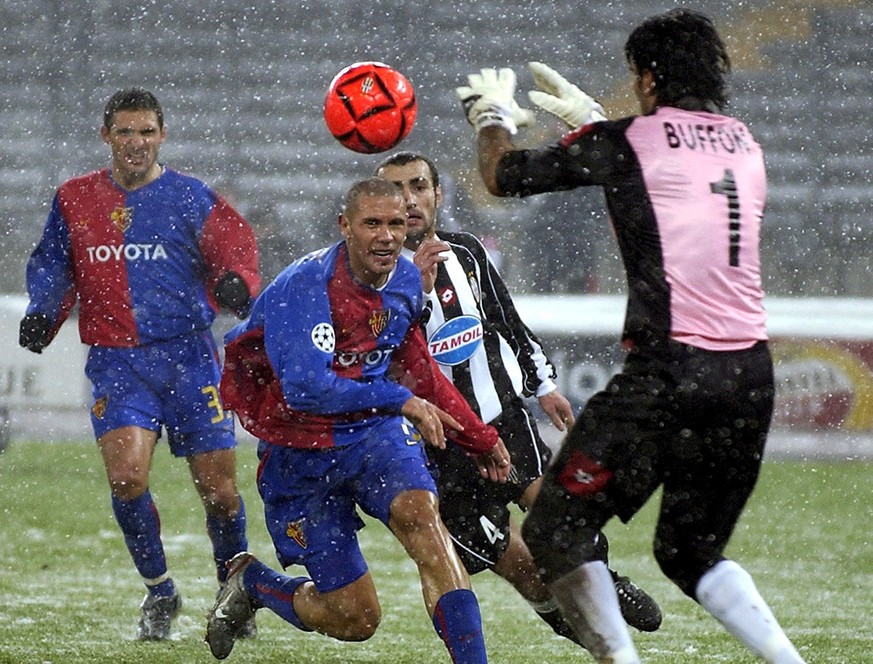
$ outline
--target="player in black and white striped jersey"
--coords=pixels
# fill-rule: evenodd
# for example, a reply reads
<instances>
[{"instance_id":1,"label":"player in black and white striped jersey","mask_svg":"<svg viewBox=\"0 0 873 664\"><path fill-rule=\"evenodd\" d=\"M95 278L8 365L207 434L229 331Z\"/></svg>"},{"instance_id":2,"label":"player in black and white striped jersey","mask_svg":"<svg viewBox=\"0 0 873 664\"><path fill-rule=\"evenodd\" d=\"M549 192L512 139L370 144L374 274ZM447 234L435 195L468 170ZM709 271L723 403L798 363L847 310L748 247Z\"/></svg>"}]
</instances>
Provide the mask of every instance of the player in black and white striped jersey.
<instances>
[{"instance_id":1,"label":"player in black and white striped jersey","mask_svg":"<svg viewBox=\"0 0 873 664\"><path fill-rule=\"evenodd\" d=\"M440 513L470 574L490 569L508 581L558 634L576 640L540 579L535 565L508 508L514 502L524 510L532 503L551 455L524 400L533 396L557 428L563 431L575 421L571 405L555 386L555 370L546 357L541 343L520 318L507 288L482 243L470 233L436 231L437 213L443 197L438 172L431 159L417 153L401 152L387 157L377 166L376 174L403 187L407 208L407 237L404 251L420 268L427 302L424 324L430 353L482 420L496 427L513 460L512 481L499 485L481 481L469 457L452 445L431 455L440 497ZM623 614L630 625L647 632L657 629L662 619L658 604L626 578L614 574L617 592L623 599Z\"/></svg>"}]
</instances>

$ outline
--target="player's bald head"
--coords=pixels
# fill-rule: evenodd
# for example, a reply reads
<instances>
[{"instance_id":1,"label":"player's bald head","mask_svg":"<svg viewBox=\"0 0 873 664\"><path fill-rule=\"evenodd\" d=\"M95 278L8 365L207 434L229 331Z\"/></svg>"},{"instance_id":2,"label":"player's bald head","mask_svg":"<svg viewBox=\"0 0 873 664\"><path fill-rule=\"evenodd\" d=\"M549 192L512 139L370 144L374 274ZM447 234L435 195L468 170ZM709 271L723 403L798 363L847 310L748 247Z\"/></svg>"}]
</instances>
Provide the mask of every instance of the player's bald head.
<instances>
[{"instance_id":1,"label":"player's bald head","mask_svg":"<svg viewBox=\"0 0 873 664\"><path fill-rule=\"evenodd\" d=\"M392 197L402 200L403 194L402 189L395 183L379 177L371 177L354 183L348 190L344 200L343 209L343 213L347 216L354 216L358 210L359 205L361 200L366 197Z\"/></svg>"}]
</instances>

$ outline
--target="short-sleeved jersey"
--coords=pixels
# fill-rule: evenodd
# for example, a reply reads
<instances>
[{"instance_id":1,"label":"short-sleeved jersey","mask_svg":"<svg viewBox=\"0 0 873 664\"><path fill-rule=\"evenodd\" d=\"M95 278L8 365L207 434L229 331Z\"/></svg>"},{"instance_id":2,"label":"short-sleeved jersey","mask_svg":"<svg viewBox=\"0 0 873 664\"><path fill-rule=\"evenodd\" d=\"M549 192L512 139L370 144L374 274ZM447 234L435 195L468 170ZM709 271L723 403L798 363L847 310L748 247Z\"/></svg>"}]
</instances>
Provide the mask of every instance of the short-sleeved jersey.
<instances>
[{"instance_id":1,"label":"short-sleeved jersey","mask_svg":"<svg viewBox=\"0 0 873 664\"><path fill-rule=\"evenodd\" d=\"M235 411L245 429L272 444L303 448L324 448L353 444L364 440L373 426L386 417L397 417L413 393L438 405L453 415L465 429L453 439L470 451L488 451L497 441L497 432L480 421L430 358L417 322L423 307L420 273L413 263L402 257L382 288L373 288L357 280L351 272L346 244L341 242L291 263L255 300L249 318L229 331L225 337L226 353L220 394L226 407Z\"/></svg>"},{"instance_id":2,"label":"short-sleeved jersey","mask_svg":"<svg viewBox=\"0 0 873 664\"><path fill-rule=\"evenodd\" d=\"M505 193L522 196L589 185L602 185L628 280L628 303L623 336L628 345L661 347L668 339L710 350L734 350L748 348L767 337L760 272L759 239L766 198L766 176L761 148L741 121L725 115L660 107L653 114L585 125L565 136L559 143L534 150L520 150L507 153L498 166L498 184Z\"/></svg>"},{"instance_id":3,"label":"short-sleeved jersey","mask_svg":"<svg viewBox=\"0 0 873 664\"><path fill-rule=\"evenodd\" d=\"M230 269L242 277L252 294L259 289L257 245L252 229L233 207L198 179L164 168L162 174L149 184L130 192L115 184L108 168L67 181L57 191L41 238L28 261L26 279L30 300L27 313L45 313L58 329L78 299L80 337L85 344L112 347L133 347L210 328L217 308L212 297L213 285Z\"/></svg>"},{"instance_id":4,"label":"short-sleeved jersey","mask_svg":"<svg viewBox=\"0 0 873 664\"><path fill-rule=\"evenodd\" d=\"M541 396L556 389L554 368L548 361L539 340L523 322L497 269L489 259L485 248L477 238L468 233L440 232L436 238L449 244L451 250L446 261L438 263L434 291L425 295L427 311L424 316L429 350L443 371L484 421L489 422L500 416L507 404L514 403L518 397Z\"/></svg>"}]
</instances>

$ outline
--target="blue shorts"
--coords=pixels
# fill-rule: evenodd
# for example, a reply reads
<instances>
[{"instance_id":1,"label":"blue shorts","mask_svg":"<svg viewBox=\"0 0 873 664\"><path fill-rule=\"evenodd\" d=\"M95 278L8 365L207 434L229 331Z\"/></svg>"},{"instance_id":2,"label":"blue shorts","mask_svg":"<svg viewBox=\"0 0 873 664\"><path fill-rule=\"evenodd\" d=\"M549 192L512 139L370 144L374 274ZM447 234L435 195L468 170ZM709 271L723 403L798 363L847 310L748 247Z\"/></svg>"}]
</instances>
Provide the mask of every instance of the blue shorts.
<instances>
[{"instance_id":1,"label":"blue shorts","mask_svg":"<svg viewBox=\"0 0 873 664\"><path fill-rule=\"evenodd\" d=\"M215 342L210 332L195 332L183 337L132 348L91 347L84 372L92 383L91 421L95 435L98 439L109 431L126 426L135 426L159 432L162 426L166 429L171 452L178 457L221 449L233 448L236 444L232 414L223 409L219 396L220 367Z\"/></svg>"},{"instance_id":2,"label":"blue shorts","mask_svg":"<svg viewBox=\"0 0 873 664\"><path fill-rule=\"evenodd\" d=\"M426 466L426 459L420 436L409 436L409 427L401 417L387 417L375 426L368 437L356 444L319 450L308 450L260 443L258 453L261 462L258 472L258 487L265 504L266 521L280 564L285 568L292 564L304 565L320 592L328 592L346 586L361 577L368 569L359 546L357 533L364 525L356 510L357 505L367 514L388 525L391 501L406 490L425 490L436 493L435 484Z\"/></svg>"}]
</instances>

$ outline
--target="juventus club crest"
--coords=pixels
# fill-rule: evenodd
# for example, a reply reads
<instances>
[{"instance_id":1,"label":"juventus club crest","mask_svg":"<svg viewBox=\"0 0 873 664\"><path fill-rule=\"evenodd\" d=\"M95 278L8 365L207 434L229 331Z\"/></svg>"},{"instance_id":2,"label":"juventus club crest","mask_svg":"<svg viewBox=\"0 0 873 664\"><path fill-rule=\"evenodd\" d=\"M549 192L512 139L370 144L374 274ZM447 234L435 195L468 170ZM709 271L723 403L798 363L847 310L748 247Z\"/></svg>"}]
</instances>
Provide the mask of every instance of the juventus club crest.
<instances>
[{"instance_id":1,"label":"juventus club crest","mask_svg":"<svg viewBox=\"0 0 873 664\"><path fill-rule=\"evenodd\" d=\"M386 328L389 321L390 315L389 311L383 310L371 312L369 319L369 326L374 336L378 337Z\"/></svg>"},{"instance_id":2,"label":"juventus club crest","mask_svg":"<svg viewBox=\"0 0 873 664\"><path fill-rule=\"evenodd\" d=\"M473 272L469 272L467 276L469 285L474 298L477 303L481 302L481 294L476 276Z\"/></svg>"},{"instance_id":3,"label":"juventus club crest","mask_svg":"<svg viewBox=\"0 0 873 664\"><path fill-rule=\"evenodd\" d=\"M122 233L126 232L130 227L132 223L133 212L133 208L119 206L114 209L111 214L111 221Z\"/></svg>"}]
</instances>

